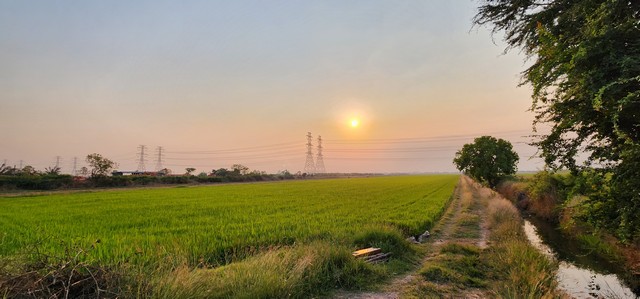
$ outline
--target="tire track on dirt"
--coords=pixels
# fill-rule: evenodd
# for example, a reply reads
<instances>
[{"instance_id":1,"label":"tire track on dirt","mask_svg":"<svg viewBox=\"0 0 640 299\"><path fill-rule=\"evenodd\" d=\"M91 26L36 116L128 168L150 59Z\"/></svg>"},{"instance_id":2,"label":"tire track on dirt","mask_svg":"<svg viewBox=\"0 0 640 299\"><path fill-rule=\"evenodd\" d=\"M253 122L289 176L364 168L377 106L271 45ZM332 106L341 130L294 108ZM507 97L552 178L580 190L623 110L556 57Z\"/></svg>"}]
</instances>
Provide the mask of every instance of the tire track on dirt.
<instances>
[{"instance_id":1,"label":"tire track on dirt","mask_svg":"<svg viewBox=\"0 0 640 299\"><path fill-rule=\"evenodd\" d=\"M491 194L485 194L484 189L467 176L462 175L454 191L453 198L442 217L433 228L430 241L417 245L427 252L420 264L424 266L438 256L441 248L448 244L471 244L484 249L487 245L487 231L484 225L484 214L487 199L491 197ZM380 291L362 292L338 292L333 298L344 299L348 298L359 299L396 299L406 297L405 290L417 282L419 268L392 280L386 284L379 287ZM457 298L483 298L483 292L473 289L471 290L462 290L453 297Z\"/></svg>"}]
</instances>

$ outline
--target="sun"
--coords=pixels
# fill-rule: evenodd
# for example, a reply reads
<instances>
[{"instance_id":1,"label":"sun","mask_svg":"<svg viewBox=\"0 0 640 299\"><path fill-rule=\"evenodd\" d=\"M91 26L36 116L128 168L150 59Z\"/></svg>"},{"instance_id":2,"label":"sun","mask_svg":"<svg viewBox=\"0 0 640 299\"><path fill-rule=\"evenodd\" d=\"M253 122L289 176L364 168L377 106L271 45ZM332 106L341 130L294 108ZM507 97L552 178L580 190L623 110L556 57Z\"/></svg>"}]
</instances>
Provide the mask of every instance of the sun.
<instances>
[{"instance_id":1,"label":"sun","mask_svg":"<svg viewBox=\"0 0 640 299\"><path fill-rule=\"evenodd\" d=\"M350 125L351 123L351 127L356 128L354 127L358 127L360 122L359 121L358 119L352 119Z\"/></svg>"}]
</instances>

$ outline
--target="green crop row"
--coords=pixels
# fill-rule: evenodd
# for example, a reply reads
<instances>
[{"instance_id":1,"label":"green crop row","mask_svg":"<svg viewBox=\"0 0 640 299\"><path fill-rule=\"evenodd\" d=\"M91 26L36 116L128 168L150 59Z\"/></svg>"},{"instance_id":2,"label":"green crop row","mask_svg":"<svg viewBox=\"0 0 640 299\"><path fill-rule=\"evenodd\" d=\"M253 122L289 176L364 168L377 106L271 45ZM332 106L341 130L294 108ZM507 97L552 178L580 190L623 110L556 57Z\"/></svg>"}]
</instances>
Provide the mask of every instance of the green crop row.
<instances>
[{"instance_id":1,"label":"green crop row","mask_svg":"<svg viewBox=\"0 0 640 299\"><path fill-rule=\"evenodd\" d=\"M37 246L38 252L58 254L71 247L93 248L88 254L90 258L106 265L119 263L152 264L167 255L184 256L192 264L222 265L262 252L266 249L322 240L338 244L352 244L353 236L370 227L390 226L397 228L406 235L417 234L429 228L442 212L458 180L456 175L434 175L293 181L246 184L85 192L26 197L0 197L0 258L18 254L31 246Z\"/></svg>"}]
</instances>

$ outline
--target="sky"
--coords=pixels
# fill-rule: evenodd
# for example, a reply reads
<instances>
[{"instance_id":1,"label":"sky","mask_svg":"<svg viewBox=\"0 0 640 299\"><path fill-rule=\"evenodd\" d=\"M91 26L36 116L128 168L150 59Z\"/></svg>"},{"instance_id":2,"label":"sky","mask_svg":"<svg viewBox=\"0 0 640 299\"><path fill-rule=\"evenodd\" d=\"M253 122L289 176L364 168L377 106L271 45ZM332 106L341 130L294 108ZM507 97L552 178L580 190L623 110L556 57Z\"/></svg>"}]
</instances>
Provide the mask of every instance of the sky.
<instances>
[{"instance_id":1,"label":"sky","mask_svg":"<svg viewBox=\"0 0 640 299\"><path fill-rule=\"evenodd\" d=\"M200 172L240 164L266 172L305 170L307 133L311 131L313 159L317 159L318 136L322 136L322 155L326 172L456 172L452 160L456 151L476 137L490 135L511 141L520 156L519 170L535 170L544 167L539 158L530 158L537 151L526 144L532 135L531 90L529 86L517 87L527 62L517 50L504 54L505 45L499 34L492 35L488 29L471 25L479 2L467 0L267 1L114 1L70 0L62 1L0 0L0 161L12 165L33 165L37 170L57 164L66 173L85 165L84 157L96 152L118 163L119 170L153 170L160 165L180 174L189 166ZM141 162L140 145L145 145L145 154ZM350 126L353 119L358 119L358 127Z\"/></svg>"}]
</instances>

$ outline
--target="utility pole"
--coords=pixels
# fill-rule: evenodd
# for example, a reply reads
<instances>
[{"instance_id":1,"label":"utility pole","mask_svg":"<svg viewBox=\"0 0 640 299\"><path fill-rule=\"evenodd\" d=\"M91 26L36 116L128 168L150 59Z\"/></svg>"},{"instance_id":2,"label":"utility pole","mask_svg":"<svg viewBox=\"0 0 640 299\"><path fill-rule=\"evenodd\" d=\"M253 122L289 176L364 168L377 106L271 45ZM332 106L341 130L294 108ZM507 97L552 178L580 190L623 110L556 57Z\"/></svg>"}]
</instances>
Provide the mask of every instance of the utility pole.
<instances>
[{"instance_id":1,"label":"utility pole","mask_svg":"<svg viewBox=\"0 0 640 299\"><path fill-rule=\"evenodd\" d=\"M72 175L75 176L77 175L77 157L74 157L73 160L73 168L71 172Z\"/></svg>"},{"instance_id":2,"label":"utility pole","mask_svg":"<svg viewBox=\"0 0 640 299\"><path fill-rule=\"evenodd\" d=\"M138 153L139 157L137 172L145 172L146 153L145 152L146 147L145 145L141 145L138 147L139 151Z\"/></svg>"},{"instance_id":3,"label":"utility pole","mask_svg":"<svg viewBox=\"0 0 640 299\"><path fill-rule=\"evenodd\" d=\"M321 136L318 136L317 156L316 159L316 173L321 174L325 173L325 166L324 166L322 150L323 149L322 144L322 140Z\"/></svg>"},{"instance_id":4,"label":"utility pole","mask_svg":"<svg viewBox=\"0 0 640 299\"><path fill-rule=\"evenodd\" d=\"M163 161L162 157L163 151L163 147L159 146L156 149L157 154L156 167L156 171L159 171L163 169L162 163Z\"/></svg>"},{"instance_id":5,"label":"utility pole","mask_svg":"<svg viewBox=\"0 0 640 299\"><path fill-rule=\"evenodd\" d=\"M305 173L310 174L314 174L315 172L315 164L313 159L312 146L312 137L311 132L308 132L307 136L306 134L307 140L307 147L306 160L304 170Z\"/></svg>"}]
</instances>

